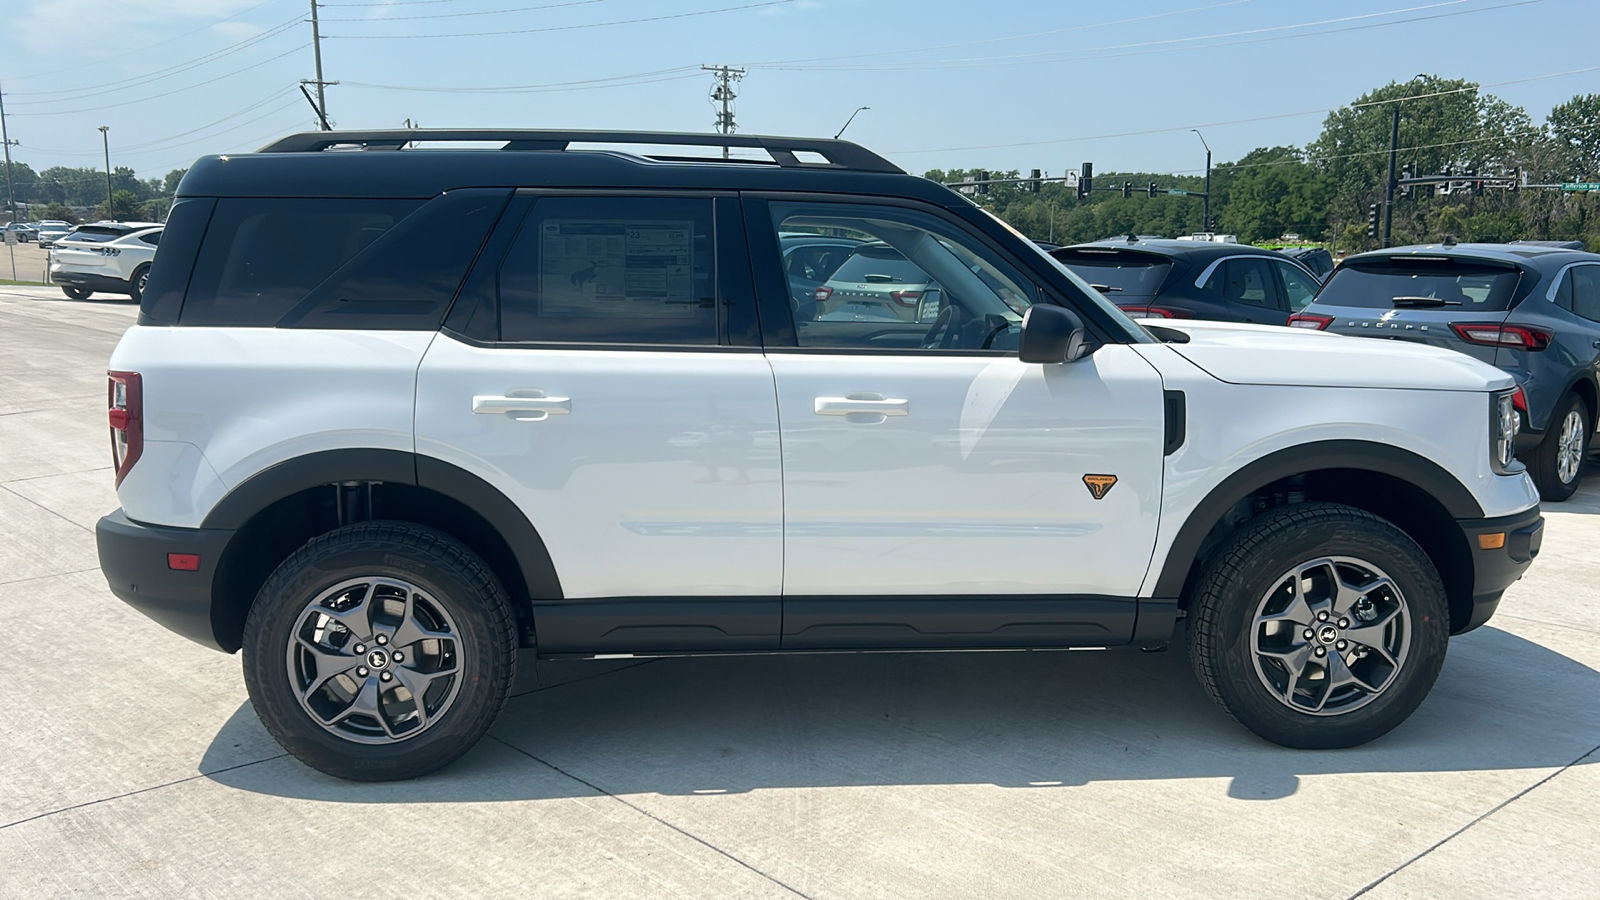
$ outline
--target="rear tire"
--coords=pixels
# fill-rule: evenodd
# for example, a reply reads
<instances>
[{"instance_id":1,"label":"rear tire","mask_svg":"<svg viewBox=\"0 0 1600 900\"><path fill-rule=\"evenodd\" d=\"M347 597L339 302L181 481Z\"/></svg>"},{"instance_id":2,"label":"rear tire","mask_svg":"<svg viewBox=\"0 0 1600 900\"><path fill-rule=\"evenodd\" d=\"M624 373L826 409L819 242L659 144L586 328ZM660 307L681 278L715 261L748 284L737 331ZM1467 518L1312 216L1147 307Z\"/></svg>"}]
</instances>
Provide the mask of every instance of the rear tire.
<instances>
[{"instance_id":1,"label":"rear tire","mask_svg":"<svg viewBox=\"0 0 1600 900\"><path fill-rule=\"evenodd\" d=\"M144 265L135 270L129 282L130 287L129 294L134 303L140 303L147 283L150 269L149 265Z\"/></svg>"},{"instance_id":2,"label":"rear tire","mask_svg":"<svg viewBox=\"0 0 1600 900\"><path fill-rule=\"evenodd\" d=\"M84 288L64 287L62 289L65 295L74 300L88 300L92 294L92 291Z\"/></svg>"},{"instance_id":3,"label":"rear tire","mask_svg":"<svg viewBox=\"0 0 1600 900\"><path fill-rule=\"evenodd\" d=\"M1543 501L1559 502L1570 498L1581 482L1583 466L1588 454L1588 444L1593 434L1593 427L1587 407L1577 395L1569 393L1557 407L1550 420L1550 425L1539 445L1523 459Z\"/></svg>"},{"instance_id":4,"label":"rear tire","mask_svg":"<svg viewBox=\"0 0 1600 900\"><path fill-rule=\"evenodd\" d=\"M1301 503L1265 515L1229 539L1203 570L1190 606L1188 636L1190 662L1205 691L1235 720L1265 739L1287 747L1314 749L1351 747L1373 740L1402 723L1427 696L1443 664L1449 630L1448 603L1435 567L1414 541L1392 524L1362 510L1331 503Z\"/></svg>"},{"instance_id":5,"label":"rear tire","mask_svg":"<svg viewBox=\"0 0 1600 900\"><path fill-rule=\"evenodd\" d=\"M281 564L262 587L248 615L243 637L244 675L250 699L264 726L288 752L316 770L347 780L378 781L413 778L441 768L467 752L486 733L503 704L514 677L517 643L509 596L478 556L444 533L407 523L378 521L342 527L310 541Z\"/></svg>"}]
</instances>

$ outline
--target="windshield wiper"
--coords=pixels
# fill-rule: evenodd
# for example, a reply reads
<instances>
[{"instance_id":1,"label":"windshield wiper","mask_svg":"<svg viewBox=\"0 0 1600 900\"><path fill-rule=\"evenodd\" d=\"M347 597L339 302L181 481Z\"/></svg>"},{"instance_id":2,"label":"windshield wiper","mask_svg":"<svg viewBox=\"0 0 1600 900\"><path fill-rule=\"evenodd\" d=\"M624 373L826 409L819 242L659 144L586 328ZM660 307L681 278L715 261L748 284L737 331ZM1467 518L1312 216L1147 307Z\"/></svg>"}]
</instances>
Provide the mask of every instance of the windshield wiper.
<instances>
[{"instance_id":1,"label":"windshield wiper","mask_svg":"<svg viewBox=\"0 0 1600 900\"><path fill-rule=\"evenodd\" d=\"M1462 305L1461 301L1455 300L1446 300L1441 298L1421 296L1396 296L1390 300L1395 307L1405 306L1418 307L1458 306Z\"/></svg>"},{"instance_id":2,"label":"windshield wiper","mask_svg":"<svg viewBox=\"0 0 1600 900\"><path fill-rule=\"evenodd\" d=\"M1119 292L1123 291L1123 288L1110 286L1102 284L1097 284L1091 283L1090 286L1096 290L1103 293L1114 292Z\"/></svg>"}]
</instances>

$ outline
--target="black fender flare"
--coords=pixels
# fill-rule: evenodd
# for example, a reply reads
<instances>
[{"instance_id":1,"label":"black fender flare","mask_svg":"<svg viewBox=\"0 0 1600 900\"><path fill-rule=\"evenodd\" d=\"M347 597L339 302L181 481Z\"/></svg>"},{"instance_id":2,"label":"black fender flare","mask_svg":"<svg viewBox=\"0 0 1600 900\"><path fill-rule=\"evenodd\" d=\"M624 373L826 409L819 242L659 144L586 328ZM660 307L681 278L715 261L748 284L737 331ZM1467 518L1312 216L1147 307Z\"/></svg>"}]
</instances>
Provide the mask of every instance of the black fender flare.
<instances>
[{"instance_id":1,"label":"black fender flare","mask_svg":"<svg viewBox=\"0 0 1600 900\"><path fill-rule=\"evenodd\" d=\"M1455 519L1483 518L1482 506L1465 486L1441 466L1413 452L1398 447L1361 440L1327 440L1298 445L1270 453L1246 465L1223 480L1195 507L1179 530L1165 558L1152 595L1157 598L1179 598L1203 542L1215 525L1231 507L1265 486L1294 475L1321 470L1340 469L1367 471L1397 477L1412 483L1432 497Z\"/></svg>"},{"instance_id":2,"label":"black fender flare","mask_svg":"<svg viewBox=\"0 0 1600 900\"><path fill-rule=\"evenodd\" d=\"M398 450L371 448L342 448L311 453L279 462L257 473L228 492L205 516L201 528L238 530L257 513L280 500L309 489L349 481L400 483L437 491L467 506L497 530L515 557L532 599L563 599L559 580L545 544L523 511L497 488L467 470L433 457Z\"/></svg>"}]
</instances>

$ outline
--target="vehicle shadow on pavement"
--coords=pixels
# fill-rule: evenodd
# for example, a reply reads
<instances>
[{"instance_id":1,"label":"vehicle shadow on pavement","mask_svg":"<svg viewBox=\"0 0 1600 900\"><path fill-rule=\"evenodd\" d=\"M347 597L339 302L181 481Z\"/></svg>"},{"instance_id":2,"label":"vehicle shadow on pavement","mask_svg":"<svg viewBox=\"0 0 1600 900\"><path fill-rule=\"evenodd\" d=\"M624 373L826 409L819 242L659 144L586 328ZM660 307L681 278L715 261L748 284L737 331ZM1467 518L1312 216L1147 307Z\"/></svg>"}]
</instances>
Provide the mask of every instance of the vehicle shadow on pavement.
<instances>
[{"instance_id":1,"label":"vehicle shadow on pavement","mask_svg":"<svg viewBox=\"0 0 1600 900\"><path fill-rule=\"evenodd\" d=\"M717 794L800 787L991 783L1024 791L1129 780L1228 778L1230 798L1265 801L1293 795L1303 777L1329 774L1510 770L1567 766L1600 743L1600 673L1558 653L1490 626L1453 641L1440 681L1420 710L1394 732L1364 747L1335 751L1294 751L1267 744L1233 723L1207 699L1191 675L1181 646L1157 655L1137 651L835 655L657 660L586 678L585 662L540 663L541 688L512 699L489 736L462 760L436 774L412 782L381 784L344 783L288 760L210 773L215 782L245 791L332 802L485 802L619 794ZM200 766L202 772L260 726L248 702L225 723Z\"/></svg>"}]
</instances>

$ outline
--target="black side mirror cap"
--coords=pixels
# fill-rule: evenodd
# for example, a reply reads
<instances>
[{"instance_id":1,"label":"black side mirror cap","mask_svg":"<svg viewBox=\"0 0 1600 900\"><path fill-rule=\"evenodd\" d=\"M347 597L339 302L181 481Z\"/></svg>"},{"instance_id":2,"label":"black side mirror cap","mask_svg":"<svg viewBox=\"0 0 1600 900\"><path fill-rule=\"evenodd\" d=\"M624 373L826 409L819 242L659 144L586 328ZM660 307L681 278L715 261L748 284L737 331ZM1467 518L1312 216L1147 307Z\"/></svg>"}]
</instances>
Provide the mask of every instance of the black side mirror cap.
<instances>
[{"instance_id":1,"label":"black side mirror cap","mask_svg":"<svg viewBox=\"0 0 1600 900\"><path fill-rule=\"evenodd\" d=\"M1081 320L1070 310L1057 306L1037 304L1030 307L1024 314L1019 342L1019 359L1026 363L1052 364L1074 362L1089 355L1095 348Z\"/></svg>"}]
</instances>

